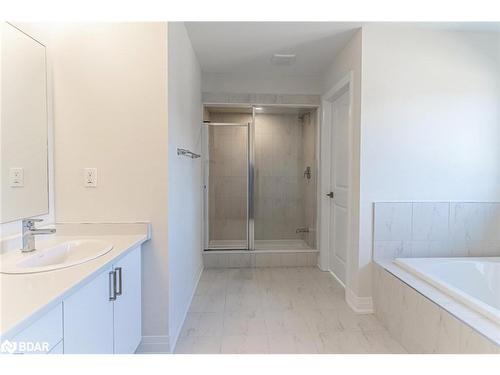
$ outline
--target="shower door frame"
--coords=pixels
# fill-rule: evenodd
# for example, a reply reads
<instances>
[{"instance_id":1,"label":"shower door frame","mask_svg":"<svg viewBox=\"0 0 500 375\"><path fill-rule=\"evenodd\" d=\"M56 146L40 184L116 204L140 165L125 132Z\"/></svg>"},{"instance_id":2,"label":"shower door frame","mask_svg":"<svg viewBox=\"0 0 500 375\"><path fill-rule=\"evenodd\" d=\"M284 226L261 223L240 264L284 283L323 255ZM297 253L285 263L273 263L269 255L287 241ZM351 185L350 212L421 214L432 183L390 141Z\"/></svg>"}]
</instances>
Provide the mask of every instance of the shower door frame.
<instances>
[{"instance_id":1,"label":"shower door frame","mask_svg":"<svg viewBox=\"0 0 500 375\"><path fill-rule=\"evenodd\" d=\"M203 122L201 126L206 126L205 149L206 154L209 154L208 126L248 126L247 141L247 243L247 247L210 247L209 212L208 204L209 198L209 168L205 165L203 169L204 189L203 196L205 212L204 217L204 242L203 251L211 252L222 251L226 252L237 251L256 251L255 246L255 213L254 209L255 145L255 131L256 107L278 107L301 108L310 108L315 110L316 125L315 148L315 156L316 162L315 171L317 176L316 185L316 245L315 249L300 250L297 252L315 252L319 251L320 230L321 230L320 204L321 182L320 184L321 127L320 105L302 104L246 104L224 103L202 103L202 114L204 108L208 106L226 108L235 107L252 109L252 118L251 122L245 124L231 123L221 123ZM256 250L262 252L273 251L271 250Z\"/></svg>"},{"instance_id":2,"label":"shower door frame","mask_svg":"<svg viewBox=\"0 0 500 375\"><path fill-rule=\"evenodd\" d=\"M209 154L209 134L208 130L210 126L222 126L233 127L238 126L247 128L247 175L246 214L246 246L222 247L210 246L210 240L209 195L210 183L209 185L210 168L205 165L204 172L204 187L205 227L204 251L224 251L243 250L248 251L254 249L254 218L253 201L254 169L254 153L253 144L254 132L255 108L252 106L252 121L248 123L232 123L210 122L205 122L202 124L208 128L205 132L206 152L208 156L206 160L210 161Z\"/></svg>"}]
</instances>

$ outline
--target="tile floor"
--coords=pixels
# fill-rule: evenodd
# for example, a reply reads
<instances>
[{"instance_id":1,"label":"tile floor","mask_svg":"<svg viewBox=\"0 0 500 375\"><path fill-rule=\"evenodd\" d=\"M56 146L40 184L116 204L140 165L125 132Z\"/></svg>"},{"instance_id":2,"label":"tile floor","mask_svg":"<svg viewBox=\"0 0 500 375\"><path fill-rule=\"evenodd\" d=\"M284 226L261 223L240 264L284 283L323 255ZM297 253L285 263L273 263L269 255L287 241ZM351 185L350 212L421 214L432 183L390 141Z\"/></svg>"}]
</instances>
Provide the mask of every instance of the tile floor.
<instances>
[{"instance_id":1,"label":"tile floor","mask_svg":"<svg viewBox=\"0 0 500 375\"><path fill-rule=\"evenodd\" d=\"M404 349L390 335L373 315L356 315L345 303L343 289L330 274L313 267L298 268L208 269L204 270L178 341L175 353L221 353L226 354L249 353L279 353L298 354L335 353L405 353Z\"/></svg>"}]
</instances>

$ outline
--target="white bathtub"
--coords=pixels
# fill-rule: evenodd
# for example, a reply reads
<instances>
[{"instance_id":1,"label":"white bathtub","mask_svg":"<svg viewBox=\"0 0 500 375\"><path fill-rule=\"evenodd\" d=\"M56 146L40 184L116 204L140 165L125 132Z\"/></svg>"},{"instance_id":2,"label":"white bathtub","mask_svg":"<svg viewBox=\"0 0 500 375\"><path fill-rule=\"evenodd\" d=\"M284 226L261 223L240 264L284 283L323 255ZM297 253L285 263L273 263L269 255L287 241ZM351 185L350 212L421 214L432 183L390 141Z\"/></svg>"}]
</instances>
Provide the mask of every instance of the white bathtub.
<instances>
[{"instance_id":1,"label":"white bathtub","mask_svg":"<svg viewBox=\"0 0 500 375\"><path fill-rule=\"evenodd\" d=\"M397 258L394 262L400 267L424 280L433 286L498 324L500 324L500 256L484 258Z\"/></svg>"}]
</instances>

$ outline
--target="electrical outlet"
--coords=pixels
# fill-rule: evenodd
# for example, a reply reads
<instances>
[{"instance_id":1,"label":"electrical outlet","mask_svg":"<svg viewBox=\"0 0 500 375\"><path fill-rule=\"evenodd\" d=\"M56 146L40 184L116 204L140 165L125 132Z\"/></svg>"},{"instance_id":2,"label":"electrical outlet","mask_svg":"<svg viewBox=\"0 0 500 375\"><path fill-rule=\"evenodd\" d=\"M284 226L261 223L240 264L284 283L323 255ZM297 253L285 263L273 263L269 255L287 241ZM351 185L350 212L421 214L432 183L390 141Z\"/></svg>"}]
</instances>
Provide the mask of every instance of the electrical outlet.
<instances>
[{"instance_id":1,"label":"electrical outlet","mask_svg":"<svg viewBox=\"0 0 500 375\"><path fill-rule=\"evenodd\" d=\"M84 187L97 187L97 168L84 168L84 175L83 173L84 181Z\"/></svg>"},{"instance_id":2,"label":"electrical outlet","mask_svg":"<svg viewBox=\"0 0 500 375\"><path fill-rule=\"evenodd\" d=\"M15 167L9 169L9 183L10 187L24 187L24 172L23 168Z\"/></svg>"}]
</instances>

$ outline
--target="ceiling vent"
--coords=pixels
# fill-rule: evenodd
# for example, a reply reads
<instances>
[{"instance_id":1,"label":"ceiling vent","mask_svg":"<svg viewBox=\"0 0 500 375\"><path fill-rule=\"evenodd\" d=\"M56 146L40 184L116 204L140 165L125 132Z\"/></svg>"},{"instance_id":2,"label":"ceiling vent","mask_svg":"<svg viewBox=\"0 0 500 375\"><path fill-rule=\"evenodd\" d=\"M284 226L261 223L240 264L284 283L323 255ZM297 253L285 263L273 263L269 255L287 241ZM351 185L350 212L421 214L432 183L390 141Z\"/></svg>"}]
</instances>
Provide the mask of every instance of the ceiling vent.
<instances>
[{"instance_id":1,"label":"ceiling vent","mask_svg":"<svg viewBox=\"0 0 500 375\"><path fill-rule=\"evenodd\" d=\"M272 64L279 66L289 66L295 63L296 58L296 54L274 54L271 60Z\"/></svg>"}]
</instances>

